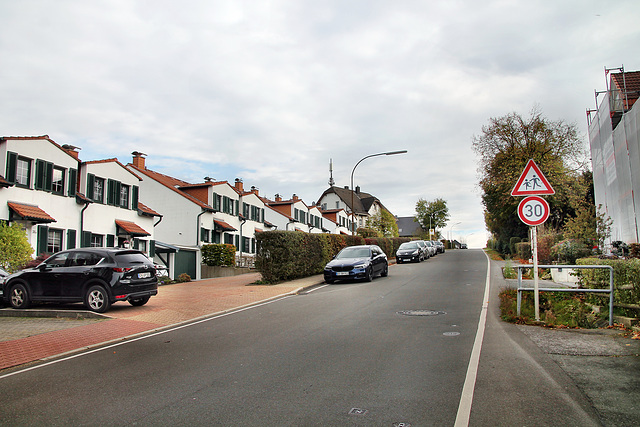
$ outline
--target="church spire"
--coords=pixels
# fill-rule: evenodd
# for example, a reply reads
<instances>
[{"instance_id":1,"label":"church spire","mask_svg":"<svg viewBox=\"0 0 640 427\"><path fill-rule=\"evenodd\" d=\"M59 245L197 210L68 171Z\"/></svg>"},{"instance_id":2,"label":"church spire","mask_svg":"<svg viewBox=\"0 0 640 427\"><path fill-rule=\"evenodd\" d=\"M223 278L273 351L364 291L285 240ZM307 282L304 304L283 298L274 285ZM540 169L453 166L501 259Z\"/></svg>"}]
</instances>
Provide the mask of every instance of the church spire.
<instances>
[{"instance_id":1,"label":"church spire","mask_svg":"<svg viewBox=\"0 0 640 427\"><path fill-rule=\"evenodd\" d=\"M332 173L333 173L332 159L330 159L330 165L329 169L330 173L330 178L328 182L331 187L332 187L335 185L335 181L334 181Z\"/></svg>"}]
</instances>

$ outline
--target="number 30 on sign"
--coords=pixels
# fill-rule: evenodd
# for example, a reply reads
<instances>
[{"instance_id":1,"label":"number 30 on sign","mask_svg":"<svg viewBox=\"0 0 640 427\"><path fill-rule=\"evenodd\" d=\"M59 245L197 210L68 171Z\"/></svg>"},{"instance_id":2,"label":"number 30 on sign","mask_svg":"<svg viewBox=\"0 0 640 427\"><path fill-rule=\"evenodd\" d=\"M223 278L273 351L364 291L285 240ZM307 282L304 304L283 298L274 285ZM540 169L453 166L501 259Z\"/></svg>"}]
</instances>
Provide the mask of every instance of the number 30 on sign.
<instances>
[{"instance_id":1,"label":"number 30 on sign","mask_svg":"<svg viewBox=\"0 0 640 427\"><path fill-rule=\"evenodd\" d=\"M520 219L526 224L530 226L537 226L543 224L548 219L550 210L549 205L546 200L538 196L530 196L523 199L518 206L518 214Z\"/></svg>"}]
</instances>

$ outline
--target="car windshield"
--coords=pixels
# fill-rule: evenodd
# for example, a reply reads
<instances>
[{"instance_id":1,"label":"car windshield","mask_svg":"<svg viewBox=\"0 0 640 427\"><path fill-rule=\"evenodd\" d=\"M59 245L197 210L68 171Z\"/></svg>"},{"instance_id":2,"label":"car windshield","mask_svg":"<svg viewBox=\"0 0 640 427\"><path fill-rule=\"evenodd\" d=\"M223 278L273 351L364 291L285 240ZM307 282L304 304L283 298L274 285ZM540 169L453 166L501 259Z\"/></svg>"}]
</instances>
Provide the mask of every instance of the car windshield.
<instances>
[{"instance_id":1,"label":"car windshield","mask_svg":"<svg viewBox=\"0 0 640 427\"><path fill-rule=\"evenodd\" d=\"M403 250L418 249L418 244L414 242L408 242L401 244L402 245L398 248Z\"/></svg>"},{"instance_id":2,"label":"car windshield","mask_svg":"<svg viewBox=\"0 0 640 427\"><path fill-rule=\"evenodd\" d=\"M361 248L355 247L353 248L346 248L341 251L336 257L336 259L357 258L366 258L370 256L370 250L367 248Z\"/></svg>"}]
</instances>

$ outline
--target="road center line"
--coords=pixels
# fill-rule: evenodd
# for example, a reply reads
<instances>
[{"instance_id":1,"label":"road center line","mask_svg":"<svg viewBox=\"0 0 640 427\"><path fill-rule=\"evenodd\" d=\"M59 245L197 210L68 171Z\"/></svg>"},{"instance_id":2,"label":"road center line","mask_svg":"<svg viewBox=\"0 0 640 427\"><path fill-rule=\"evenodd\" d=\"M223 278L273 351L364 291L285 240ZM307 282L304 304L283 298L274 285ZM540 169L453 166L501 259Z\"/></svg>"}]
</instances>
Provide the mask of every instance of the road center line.
<instances>
[{"instance_id":1,"label":"road center line","mask_svg":"<svg viewBox=\"0 0 640 427\"><path fill-rule=\"evenodd\" d=\"M491 269L490 260L487 254L483 251L487 259L487 272L483 302L476 335L469 363L463 388L456 418L455 427L465 427L469 425L470 416L476 379L477 375L487 316L489 302L490 284L490 277Z\"/></svg>"}]
</instances>

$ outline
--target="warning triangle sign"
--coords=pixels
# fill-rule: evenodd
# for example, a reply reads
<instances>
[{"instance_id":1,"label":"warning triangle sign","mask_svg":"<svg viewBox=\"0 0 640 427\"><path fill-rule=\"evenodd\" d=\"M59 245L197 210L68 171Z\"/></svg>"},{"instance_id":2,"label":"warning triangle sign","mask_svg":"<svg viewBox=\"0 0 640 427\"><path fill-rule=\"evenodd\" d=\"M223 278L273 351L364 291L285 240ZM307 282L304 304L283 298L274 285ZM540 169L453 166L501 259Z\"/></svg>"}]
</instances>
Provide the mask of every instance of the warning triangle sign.
<instances>
[{"instance_id":1,"label":"warning triangle sign","mask_svg":"<svg viewBox=\"0 0 640 427\"><path fill-rule=\"evenodd\" d=\"M554 190L533 159L530 159L521 175L511 193L512 196L548 195L556 194Z\"/></svg>"}]
</instances>

